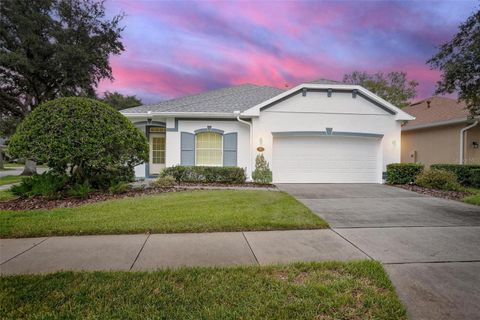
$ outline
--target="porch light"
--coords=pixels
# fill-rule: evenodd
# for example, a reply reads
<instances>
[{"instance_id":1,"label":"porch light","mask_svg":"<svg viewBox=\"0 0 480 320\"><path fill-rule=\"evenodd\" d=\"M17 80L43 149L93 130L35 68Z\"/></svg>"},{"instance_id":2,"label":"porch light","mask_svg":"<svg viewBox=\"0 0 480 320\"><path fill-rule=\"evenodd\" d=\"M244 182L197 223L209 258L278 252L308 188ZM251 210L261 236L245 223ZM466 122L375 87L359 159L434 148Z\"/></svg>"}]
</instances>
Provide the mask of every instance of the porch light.
<instances>
[{"instance_id":1,"label":"porch light","mask_svg":"<svg viewBox=\"0 0 480 320\"><path fill-rule=\"evenodd\" d=\"M479 143L475 141L473 141L472 144L474 149L478 149L479 147Z\"/></svg>"}]
</instances>

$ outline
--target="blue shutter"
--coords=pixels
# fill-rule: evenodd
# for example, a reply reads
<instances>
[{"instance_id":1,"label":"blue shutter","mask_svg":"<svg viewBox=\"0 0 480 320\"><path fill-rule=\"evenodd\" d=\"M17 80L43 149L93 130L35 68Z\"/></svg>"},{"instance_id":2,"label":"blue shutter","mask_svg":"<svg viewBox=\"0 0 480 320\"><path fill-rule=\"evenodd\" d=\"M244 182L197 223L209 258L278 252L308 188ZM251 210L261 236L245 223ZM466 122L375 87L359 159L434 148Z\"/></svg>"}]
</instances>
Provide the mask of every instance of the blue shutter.
<instances>
[{"instance_id":1,"label":"blue shutter","mask_svg":"<svg viewBox=\"0 0 480 320\"><path fill-rule=\"evenodd\" d=\"M223 165L226 166L237 166L237 132L233 133L224 134L223 139Z\"/></svg>"},{"instance_id":2,"label":"blue shutter","mask_svg":"<svg viewBox=\"0 0 480 320\"><path fill-rule=\"evenodd\" d=\"M181 165L188 166L194 166L195 164L195 135L191 133L183 132L181 132Z\"/></svg>"}]
</instances>

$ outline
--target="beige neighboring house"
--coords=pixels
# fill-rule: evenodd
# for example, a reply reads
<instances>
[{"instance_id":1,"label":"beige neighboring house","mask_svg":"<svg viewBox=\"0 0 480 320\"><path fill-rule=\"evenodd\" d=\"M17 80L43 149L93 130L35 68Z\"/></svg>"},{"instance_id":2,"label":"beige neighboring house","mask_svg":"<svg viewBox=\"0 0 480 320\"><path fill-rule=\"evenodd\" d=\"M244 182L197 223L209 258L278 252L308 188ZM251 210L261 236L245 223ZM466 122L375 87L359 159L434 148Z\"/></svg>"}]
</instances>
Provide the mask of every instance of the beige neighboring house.
<instances>
[{"instance_id":1,"label":"beige neighboring house","mask_svg":"<svg viewBox=\"0 0 480 320\"><path fill-rule=\"evenodd\" d=\"M467 120L469 113L464 103L459 103L453 99L445 97L434 96L413 104L403 110L417 119L409 121L402 126L401 143L401 161L407 163L412 162L425 164L427 166L437 163L463 164L480 164L480 151L479 147L480 139L480 125L474 120ZM459 147L463 139L463 148Z\"/></svg>"}]
</instances>

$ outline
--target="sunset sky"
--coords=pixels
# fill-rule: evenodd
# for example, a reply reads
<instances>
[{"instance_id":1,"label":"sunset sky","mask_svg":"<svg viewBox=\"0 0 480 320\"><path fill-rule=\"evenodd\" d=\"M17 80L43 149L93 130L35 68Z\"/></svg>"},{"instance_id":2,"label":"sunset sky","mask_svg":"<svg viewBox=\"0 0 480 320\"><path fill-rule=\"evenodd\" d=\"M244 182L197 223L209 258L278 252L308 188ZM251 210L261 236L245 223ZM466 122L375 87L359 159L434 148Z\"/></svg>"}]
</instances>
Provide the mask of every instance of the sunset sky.
<instances>
[{"instance_id":1,"label":"sunset sky","mask_svg":"<svg viewBox=\"0 0 480 320\"><path fill-rule=\"evenodd\" d=\"M342 80L343 74L356 70L372 72L406 71L410 79L420 81L418 99L432 95L439 76L438 71L431 70L425 63L439 45L449 40L457 31L458 25L480 6L478 1L327 1L163 1L107 0L106 5L109 17L122 12L127 15L122 22L125 27L123 41L126 49L123 55L111 57L114 81L102 81L98 90L101 95L106 89L140 97L146 104L180 96L243 83L270 85L282 88L294 86L301 82L321 78Z\"/></svg>"}]
</instances>

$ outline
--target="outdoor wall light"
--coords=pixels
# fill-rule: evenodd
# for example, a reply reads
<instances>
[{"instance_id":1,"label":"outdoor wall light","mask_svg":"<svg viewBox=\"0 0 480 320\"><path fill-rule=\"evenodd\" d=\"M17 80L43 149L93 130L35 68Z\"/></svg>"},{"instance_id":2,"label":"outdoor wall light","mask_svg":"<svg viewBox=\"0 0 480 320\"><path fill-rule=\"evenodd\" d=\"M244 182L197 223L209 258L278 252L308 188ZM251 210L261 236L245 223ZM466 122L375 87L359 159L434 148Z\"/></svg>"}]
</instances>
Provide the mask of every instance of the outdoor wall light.
<instances>
[{"instance_id":1,"label":"outdoor wall light","mask_svg":"<svg viewBox=\"0 0 480 320\"><path fill-rule=\"evenodd\" d=\"M472 143L474 149L478 149L479 147L479 146L478 142L474 141Z\"/></svg>"},{"instance_id":2,"label":"outdoor wall light","mask_svg":"<svg viewBox=\"0 0 480 320\"><path fill-rule=\"evenodd\" d=\"M149 111L147 113L147 122L149 126L152 122L151 113L153 112Z\"/></svg>"},{"instance_id":3,"label":"outdoor wall light","mask_svg":"<svg viewBox=\"0 0 480 320\"><path fill-rule=\"evenodd\" d=\"M392 146L395 147L396 147L397 143L396 140L393 140L392 142Z\"/></svg>"}]
</instances>

